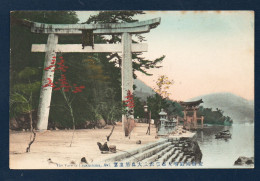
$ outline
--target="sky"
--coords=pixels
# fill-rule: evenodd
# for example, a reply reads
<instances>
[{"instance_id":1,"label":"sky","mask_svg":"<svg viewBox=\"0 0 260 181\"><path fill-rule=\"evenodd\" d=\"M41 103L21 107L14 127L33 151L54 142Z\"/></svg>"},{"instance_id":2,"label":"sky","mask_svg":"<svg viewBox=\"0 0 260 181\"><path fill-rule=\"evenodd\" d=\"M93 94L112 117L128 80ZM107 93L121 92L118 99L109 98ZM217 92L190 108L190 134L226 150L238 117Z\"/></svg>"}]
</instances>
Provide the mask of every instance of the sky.
<instances>
[{"instance_id":1,"label":"sky","mask_svg":"<svg viewBox=\"0 0 260 181\"><path fill-rule=\"evenodd\" d=\"M163 55L166 56L161 64L162 68L147 71L154 76L147 76L141 73L137 73L139 79L151 87L155 87L155 82L160 75L165 75L175 81L169 91L171 94L170 98L174 100L188 100L192 98L206 94L222 92L229 92L249 100L254 100L254 11L145 11L146 15L141 15L134 17L141 21L161 17L161 24L147 33L143 34L146 38L148 45L148 52L143 53L145 58L153 60ZM97 12L90 12L82 11L77 13L81 23L86 21L90 14L97 14Z\"/></svg>"}]
</instances>

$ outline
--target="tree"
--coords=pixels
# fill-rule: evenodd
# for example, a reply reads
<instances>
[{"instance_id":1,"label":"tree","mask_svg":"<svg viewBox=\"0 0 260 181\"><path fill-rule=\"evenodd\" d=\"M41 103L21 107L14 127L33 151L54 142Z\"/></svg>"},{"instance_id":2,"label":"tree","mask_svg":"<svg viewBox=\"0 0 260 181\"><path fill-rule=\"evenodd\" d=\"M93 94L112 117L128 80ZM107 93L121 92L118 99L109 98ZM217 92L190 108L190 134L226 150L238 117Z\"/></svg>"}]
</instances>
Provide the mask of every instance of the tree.
<instances>
[{"instance_id":1,"label":"tree","mask_svg":"<svg viewBox=\"0 0 260 181\"><path fill-rule=\"evenodd\" d=\"M144 118L145 115L144 110L144 103L145 102L141 101L141 98L134 96L135 107L134 108L134 116L135 118L139 117L140 118Z\"/></svg>"},{"instance_id":2,"label":"tree","mask_svg":"<svg viewBox=\"0 0 260 181\"><path fill-rule=\"evenodd\" d=\"M154 107L156 106L156 113L159 113L160 109L163 108L167 107L167 100L169 100L169 95L172 93L169 93L170 86L173 85L173 80L169 80L169 78L165 75L160 75L157 80L156 83L156 87L154 87L154 89L156 93L154 97L155 101L158 104L156 105L150 105ZM150 101L152 100L151 96L150 98L149 97Z\"/></svg>"},{"instance_id":3,"label":"tree","mask_svg":"<svg viewBox=\"0 0 260 181\"><path fill-rule=\"evenodd\" d=\"M29 115L30 127L31 134L30 139L30 141L27 148L26 147L26 152L30 152L30 148L36 137L36 133L34 132L32 116L33 111L35 111L36 106L33 102L33 97L38 94L40 86L41 83L39 81L35 81L34 82L33 77L38 74L38 73L37 69L28 67L26 67L26 68L19 72L18 75L18 79L21 82L13 86L13 89L11 89L10 100L10 117L15 117L20 114L25 113Z\"/></svg>"},{"instance_id":4,"label":"tree","mask_svg":"<svg viewBox=\"0 0 260 181\"><path fill-rule=\"evenodd\" d=\"M205 108L202 106L200 106L198 112L197 116L204 116L205 120L204 118L204 123L211 124L220 124L218 125L232 124L232 121L230 117L228 116L224 116L224 111L221 111L223 110L217 108L216 111L213 111L212 108Z\"/></svg>"},{"instance_id":5,"label":"tree","mask_svg":"<svg viewBox=\"0 0 260 181\"><path fill-rule=\"evenodd\" d=\"M59 72L59 76L58 81L56 78L56 81L52 82L52 81L49 77L49 82L45 85L42 87L53 87L55 92L55 90L60 90L61 93L66 103L66 106L63 107L69 111L72 121L73 129L73 133L70 145L71 147L74 136L75 130L75 120L73 112L72 103L75 97L75 93L82 92L82 89L86 88L83 85L79 86L76 84L75 83L71 84L67 79L65 73L69 67L64 65L64 60L62 56L60 56L60 62L57 62L56 64L56 57L54 57L50 66L45 68L44 70L47 71L57 71ZM57 78L57 73L56 76Z\"/></svg>"},{"instance_id":6,"label":"tree","mask_svg":"<svg viewBox=\"0 0 260 181\"><path fill-rule=\"evenodd\" d=\"M173 85L173 80L171 80L167 77L169 76L164 75L160 75L157 80L156 82L156 86L158 86L154 88L155 92L159 94L162 98L166 99L167 97L168 99L171 93L169 93L170 86Z\"/></svg>"}]
</instances>

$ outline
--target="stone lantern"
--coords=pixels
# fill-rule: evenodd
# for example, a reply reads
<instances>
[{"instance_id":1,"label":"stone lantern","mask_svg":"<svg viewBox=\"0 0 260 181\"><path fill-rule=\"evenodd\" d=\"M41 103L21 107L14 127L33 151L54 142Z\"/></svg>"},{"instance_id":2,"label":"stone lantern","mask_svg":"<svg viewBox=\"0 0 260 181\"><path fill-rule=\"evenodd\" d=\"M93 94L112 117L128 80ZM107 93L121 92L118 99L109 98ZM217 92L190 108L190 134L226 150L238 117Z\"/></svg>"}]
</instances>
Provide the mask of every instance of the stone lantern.
<instances>
[{"instance_id":1,"label":"stone lantern","mask_svg":"<svg viewBox=\"0 0 260 181\"><path fill-rule=\"evenodd\" d=\"M171 121L167 119L167 113L163 111L165 110L161 109L161 112L159 113L160 119L160 127L158 132L158 136L166 136L170 134L174 131L176 124L176 120Z\"/></svg>"},{"instance_id":2,"label":"stone lantern","mask_svg":"<svg viewBox=\"0 0 260 181\"><path fill-rule=\"evenodd\" d=\"M167 121L167 113L163 111L165 110L161 109L161 112L159 114L160 118L161 126L164 125L165 125L165 121Z\"/></svg>"},{"instance_id":3,"label":"stone lantern","mask_svg":"<svg viewBox=\"0 0 260 181\"><path fill-rule=\"evenodd\" d=\"M167 117L167 113L163 111L165 110L161 109L161 112L159 113L160 119L160 125L158 133L158 135L163 135L167 134L165 127L166 125Z\"/></svg>"}]
</instances>

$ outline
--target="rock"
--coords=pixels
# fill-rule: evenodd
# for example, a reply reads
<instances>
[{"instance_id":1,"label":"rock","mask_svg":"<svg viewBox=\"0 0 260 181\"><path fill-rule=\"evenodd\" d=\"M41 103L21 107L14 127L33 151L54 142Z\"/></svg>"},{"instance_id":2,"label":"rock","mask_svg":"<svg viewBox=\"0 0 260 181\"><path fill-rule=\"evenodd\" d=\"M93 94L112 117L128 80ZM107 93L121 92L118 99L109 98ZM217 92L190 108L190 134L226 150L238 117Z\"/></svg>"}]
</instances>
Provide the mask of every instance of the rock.
<instances>
[{"instance_id":1,"label":"rock","mask_svg":"<svg viewBox=\"0 0 260 181\"><path fill-rule=\"evenodd\" d=\"M106 123L104 119L99 119L101 120L98 120L96 124L98 128L102 128L106 126Z\"/></svg>"},{"instance_id":2,"label":"rock","mask_svg":"<svg viewBox=\"0 0 260 181\"><path fill-rule=\"evenodd\" d=\"M114 145L110 145L109 147L109 151L113 153L116 153L116 146Z\"/></svg>"},{"instance_id":3,"label":"rock","mask_svg":"<svg viewBox=\"0 0 260 181\"><path fill-rule=\"evenodd\" d=\"M254 157L249 158L251 157L246 157L240 156L234 163L234 165L242 165L246 164L249 165L254 164Z\"/></svg>"},{"instance_id":4,"label":"rock","mask_svg":"<svg viewBox=\"0 0 260 181\"><path fill-rule=\"evenodd\" d=\"M85 157L82 157L81 159L81 163L85 163L88 164L88 163Z\"/></svg>"},{"instance_id":5,"label":"rock","mask_svg":"<svg viewBox=\"0 0 260 181\"><path fill-rule=\"evenodd\" d=\"M248 164L254 164L254 162L250 159L246 161L246 164L250 165Z\"/></svg>"},{"instance_id":6,"label":"rock","mask_svg":"<svg viewBox=\"0 0 260 181\"><path fill-rule=\"evenodd\" d=\"M141 140L137 140L139 141L136 141L136 144L141 144Z\"/></svg>"},{"instance_id":7,"label":"rock","mask_svg":"<svg viewBox=\"0 0 260 181\"><path fill-rule=\"evenodd\" d=\"M109 154L109 151L101 151L101 154Z\"/></svg>"},{"instance_id":8,"label":"rock","mask_svg":"<svg viewBox=\"0 0 260 181\"><path fill-rule=\"evenodd\" d=\"M72 164L76 164L74 160L73 160L69 163Z\"/></svg>"},{"instance_id":9,"label":"rock","mask_svg":"<svg viewBox=\"0 0 260 181\"><path fill-rule=\"evenodd\" d=\"M103 127L103 129L111 129L111 126L105 125L107 126Z\"/></svg>"},{"instance_id":10,"label":"rock","mask_svg":"<svg viewBox=\"0 0 260 181\"><path fill-rule=\"evenodd\" d=\"M11 118L9 122L9 127L11 130L15 130L19 129L19 126L15 118Z\"/></svg>"},{"instance_id":11,"label":"rock","mask_svg":"<svg viewBox=\"0 0 260 181\"><path fill-rule=\"evenodd\" d=\"M20 117L16 117L16 120L19 126L19 129L25 129L25 130L29 128L30 128L30 121L28 115L29 114L24 114L22 115L18 116Z\"/></svg>"},{"instance_id":12,"label":"rock","mask_svg":"<svg viewBox=\"0 0 260 181\"><path fill-rule=\"evenodd\" d=\"M55 130L59 130L56 126L55 129Z\"/></svg>"},{"instance_id":13,"label":"rock","mask_svg":"<svg viewBox=\"0 0 260 181\"><path fill-rule=\"evenodd\" d=\"M155 136L155 139L158 139L158 136Z\"/></svg>"},{"instance_id":14,"label":"rock","mask_svg":"<svg viewBox=\"0 0 260 181\"><path fill-rule=\"evenodd\" d=\"M242 165L242 161L239 157L235 162L234 164L237 165Z\"/></svg>"},{"instance_id":15,"label":"rock","mask_svg":"<svg viewBox=\"0 0 260 181\"><path fill-rule=\"evenodd\" d=\"M89 129L91 129L95 127L94 123L88 120L86 120L83 124L82 128ZM81 128L81 127L80 126L80 128Z\"/></svg>"}]
</instances>

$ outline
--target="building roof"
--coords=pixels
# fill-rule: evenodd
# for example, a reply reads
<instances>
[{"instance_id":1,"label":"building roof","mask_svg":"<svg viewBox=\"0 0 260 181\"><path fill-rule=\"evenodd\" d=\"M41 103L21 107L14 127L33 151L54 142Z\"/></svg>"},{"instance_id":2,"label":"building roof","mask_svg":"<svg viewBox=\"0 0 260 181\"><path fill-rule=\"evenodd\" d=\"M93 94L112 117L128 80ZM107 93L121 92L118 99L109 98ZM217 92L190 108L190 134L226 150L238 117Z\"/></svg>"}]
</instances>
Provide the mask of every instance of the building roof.
<instances>
[{"instance_id":1,"label":"building roof","mask_svg":"<svg viewBox=\"0 0 260 181\"><path fill-rule=\"evenodd\" d=\"M198 106L199 104L203 103L202 99L199 100L190 102L184 102L180 101L180 105L186 107Z\"/></svg>"}]
</instances>

